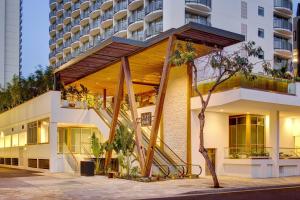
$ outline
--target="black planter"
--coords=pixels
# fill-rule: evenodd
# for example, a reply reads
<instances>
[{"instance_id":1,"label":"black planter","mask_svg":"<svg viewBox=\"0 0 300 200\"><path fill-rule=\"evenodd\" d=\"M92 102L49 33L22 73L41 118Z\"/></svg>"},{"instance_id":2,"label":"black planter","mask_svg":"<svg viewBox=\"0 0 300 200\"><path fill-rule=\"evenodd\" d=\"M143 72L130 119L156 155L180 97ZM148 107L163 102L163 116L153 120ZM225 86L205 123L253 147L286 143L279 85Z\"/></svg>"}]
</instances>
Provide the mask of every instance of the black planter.
<instances>
[{"instance_id":1,"label":"black planter","mask_svg":"<svg viewBox=\"0 0 300 200\"><path fill-rule=\"evenodd\" d=\"M94 176L94 172L95 168L94 163L93 161L81 161L80 164L80 170L81 176Z\"/></svg>"}]
</instances>

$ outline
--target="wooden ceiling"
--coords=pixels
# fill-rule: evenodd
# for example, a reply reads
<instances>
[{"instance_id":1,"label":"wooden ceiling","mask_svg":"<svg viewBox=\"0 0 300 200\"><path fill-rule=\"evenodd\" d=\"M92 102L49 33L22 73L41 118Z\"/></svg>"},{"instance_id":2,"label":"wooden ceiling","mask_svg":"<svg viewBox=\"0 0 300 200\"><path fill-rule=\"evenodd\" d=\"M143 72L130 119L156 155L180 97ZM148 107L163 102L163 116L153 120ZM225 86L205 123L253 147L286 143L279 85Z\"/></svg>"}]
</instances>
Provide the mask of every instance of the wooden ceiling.
<instances>
[{"instance_id":1,"label":"wooden ceiling","mask_svg":"<svg viewBox=\"0 0 300 200\"><path fill-rule=\"evenodd\" d=\"M159 85L162 68L165 58L167 46L167 40L170 35L176 35L179 41L191 41L195 43L199 55L207 55L210 51L212 47L222 48L245 40L243 36L218 29L193 23L190 23L180 28L167 31L147 41L143 42L120 38L113 37L82 55L73 59L56 70L56 76L65 84L83 84L89 88L92 92L99 93L106 87L108 94L113 96L120 70L120 59L124 56L128 56L132 77L134 83L134 89L136 93L146 92L154 89L154 85Z\"/></svg>"}]
</instances>

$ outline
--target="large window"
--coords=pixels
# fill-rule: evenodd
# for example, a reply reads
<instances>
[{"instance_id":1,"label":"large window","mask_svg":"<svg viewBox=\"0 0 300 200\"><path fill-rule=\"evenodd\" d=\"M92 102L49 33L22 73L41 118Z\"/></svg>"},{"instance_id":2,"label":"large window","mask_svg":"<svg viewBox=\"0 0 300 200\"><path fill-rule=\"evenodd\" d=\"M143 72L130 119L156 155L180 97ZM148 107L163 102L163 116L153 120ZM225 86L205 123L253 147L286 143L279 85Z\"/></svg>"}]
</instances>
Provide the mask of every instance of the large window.
<instances>
[{"instance_id":1,"label":"large window","mask_svg":"<svg viewBox=\"0 0 300 200\"><path fill-rule=\"evenodd\" d=\"M103 139L97 128L91 128L73 127L69 127L63 128L65 127L62 127L58 128L58 153L62 153L67 152L65 153L71 152L77 154L83 154L90 153L91 149L91 136L92 136L94 132L97 138L98 137L100 141L103 141Z\"/></svg>"},{"instance_id":2,"label":"large window","mask_svg":"<svg viewBox=\"0 0 300 200\"><path fill-rule=\"evenodd\" d=\"M28 122L27 129L27 141L29 145L32 145L37 144L37 121L29 123Z\"/></svg>"},{"instance_id":3,"label":"large window","mask_svg":"<svg viewBox=\"0 0 300 200\"><path fill-rule=\"evenodd\" d=\"M40 144L44 144L49 142L49 119L45 119L43 120L37 121L29 123L28 122L27 129L27 143L30 145Z\"/></svg>"},{"instance_id":4,"label":"large window","mask_svg":"<svg viewBox=\"0 0 300 200\"><path fill-rule=\"evenodd\" d=\"M231 116L229 119L229 145L230 153L242 153L249 156L251 154L259 152L264 152L265 144L265 123L264 116L252 115L241 115L237 116Z\"/></svg>"},{"instance_id":5,"label":"large window","mask_svg":"<svg viewBox=\"0 0 300 200\"><path fill-rule=\"evenodd\" d=\"M230 117L229 121L230 133L230 148L234 151L243 151L246 146L246 116L237 116L235 117Z\"/></svg>"}]
</instances>

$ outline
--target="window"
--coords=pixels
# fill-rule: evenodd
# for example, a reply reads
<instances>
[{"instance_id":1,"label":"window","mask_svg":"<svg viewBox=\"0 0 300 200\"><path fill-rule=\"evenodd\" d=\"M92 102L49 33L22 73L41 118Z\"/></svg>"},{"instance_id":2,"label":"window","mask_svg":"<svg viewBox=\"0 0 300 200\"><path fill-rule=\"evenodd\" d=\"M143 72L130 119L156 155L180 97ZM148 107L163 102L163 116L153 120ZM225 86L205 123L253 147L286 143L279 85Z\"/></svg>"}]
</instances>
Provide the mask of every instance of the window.
<instances>
[{"instance_id":1,"label":"window","mask_svg":"<svg viewBox=\"0 0 300 200\"><path fill-rule=\"evenodd\" d=\"M246 156L251 156L251 154L256 155L257 153L261 153L263 155L265 147L265 121L264 116L250 115L240 115L238 116L231 116L229 119L229 153L232 155L237 154L241 155L243 154Z\"/></svg>"},{"instance_id":2,"label":"window","mask_svg":"<svg viewBox=\"0 0 300 200\"><path fill-rule=\"evenodd\" d=\"M247 19L247 2L243 1L241 3L241 16L243 19Z\"/></svg>"},{"instance_id":3,"label":"window","mask_svg":"<svg viewBox=\"0 0 300 200\"><path fill-rule=\"evenodd\" d=\"M41 144L48 143L49 141L49 120L42 120L38 122L38 143Z\"/></svg>"},{"instance_id":4,"label":"window","mask_svg":"<svg viewBox=\"0 0 300 200\"><path fill-rule=\"evenodd\" d=\"M32 123L28 123L27 134L27 141L29 145L32 145L37 144L37 122L30 122Z\"/></svg>"},{"instance_id":5,"label":"window","mask_svg":"<svg viewBox=\"0 0 300 200\"><path fill-rule=\"evenodd\" d=\"M258 15L260 16L264 16L264 7L259 6L258 9Z\"/></svg>"},{"instance_id":6,"label":"window","mask_svg":"<svg viewBox=\"0 0 300 200\"><path fill-rule=\"evenodd\" d=\"M19 135L17 134L13 134L12 137L12 147L16 147L19 146Z\"/></svg>"},{"instance_id":7,"label":"window","mask_svg":"<svg viewBox=\"0 0 300 200\"><path fill-rule=\"evenodd\" d=\"M264 29L260 28L258 30L258 37L263 38L264 38Z\"/></svg>"},{"instance_id":8,"label":"window","mask_svg":"<svg viewBox=\"0 0 300 200\"><path fill-rule=\"evenodd\" d=\"M247 40L247 24L241 24L241 34L245 36L245 40Z\"/></svg>"},{"instance_id":9,"label":"window","mask_svg":"<svg viewBox=\"0 0 300 200\"><path fill-rule=\"evenodd\" d=\"M4 134L1 134L0 137L0 148L4 148L5 147L4 142Z\"/></svg>"},{"instance_id":10,"label":"window","mask_svg":"<svg viewBox=\"0 0 300 200\"><path fill-rule=\"evenodd\" d=\"M8 135L4 137L5 141L5 148L10 147L11 147L11 135Z\"/></svg>"},{"instance_id":11,"label":"window","mask_svg":"<svg viewBox=\"0 0 300 200\"><path fill-rule=\"evenodd\" d=\"M26 132L22 132L24 133L19 133L19 146L25 146L27 143L27 137Z\"/></svg>"}]
</instances>

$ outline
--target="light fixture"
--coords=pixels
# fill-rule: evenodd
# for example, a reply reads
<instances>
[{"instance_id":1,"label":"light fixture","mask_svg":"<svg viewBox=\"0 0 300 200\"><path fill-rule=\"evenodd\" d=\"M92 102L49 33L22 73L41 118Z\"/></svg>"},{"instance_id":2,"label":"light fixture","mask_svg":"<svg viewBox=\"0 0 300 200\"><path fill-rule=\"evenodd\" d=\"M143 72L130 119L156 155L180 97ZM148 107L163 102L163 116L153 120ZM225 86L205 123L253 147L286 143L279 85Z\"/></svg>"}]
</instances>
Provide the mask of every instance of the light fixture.
<instances>
[{"instance_id":1,"label":"light fixture","mask_svg":"<svg viewBox=\"0 0 300 200\"><path fill-rule=\"evenodd\" d=\"M218 111L223 112L224 112L224 109L221 109Z\"/></svg>"},{"instance_id":2,"label":"light fixture","mask_svg":"<svg viewBox=\"0 0 300 200\"><path fill-rule=\"evenodd\" d=\"M4 137L4 133L5 132L1 131L0 136L3 137Z\"/></svg>"}]
</instances>

